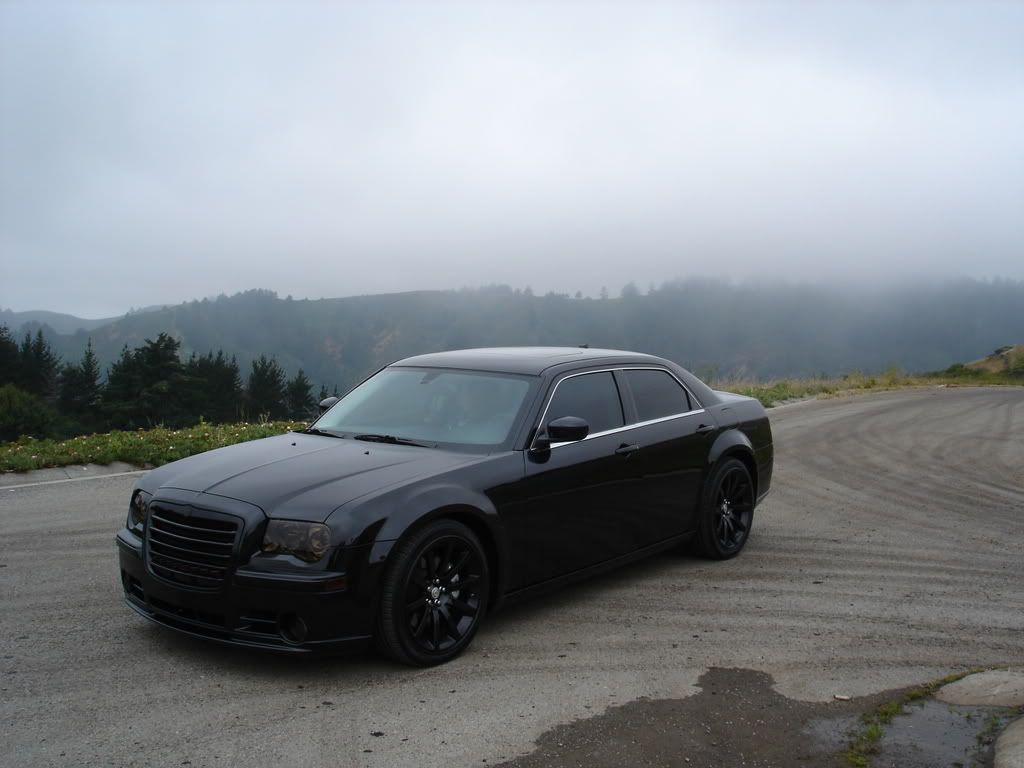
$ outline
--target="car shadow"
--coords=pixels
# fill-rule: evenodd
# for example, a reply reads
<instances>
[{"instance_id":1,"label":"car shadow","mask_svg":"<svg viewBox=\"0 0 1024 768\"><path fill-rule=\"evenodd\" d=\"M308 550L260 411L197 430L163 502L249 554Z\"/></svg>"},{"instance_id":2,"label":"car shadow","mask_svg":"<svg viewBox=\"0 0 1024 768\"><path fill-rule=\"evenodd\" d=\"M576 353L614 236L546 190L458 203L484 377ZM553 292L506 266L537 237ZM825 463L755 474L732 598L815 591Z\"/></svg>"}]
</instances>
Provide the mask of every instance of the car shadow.
<instances>
[{"instance_id":1,"label":"car shadow","mask_svg":"<svg viewBox=\"0 0 1024 768\"><path fill-rule=\"evenodd\" d=\"M361 651L333 654L288 654L226 645L185 635L149 623L137 628L152 645L152 654L174 659L184 666L194 668L214 668L220 673L300 686L306 683L321 684L327 675L333 679L348 678L354 683L364 680L381 680L399 676L432 675L452 664L473 663L473 649L447 665L422 669L405 666L381 657L371 648ZM620 589L624 580L642 590L646 582L659 580L681 568L695 567L706 561L678 552L667 552L617 568L608 572L503 605L482 625L478 640L487 636L515 633L525 619L544 621L547 616L554 618L574 604L591 600L603 600L610 591Z\"/></svg>"},{"instance_id":2,"label":"car shadow","mask_svg":"<svg viewBox=\"0 0 1024 768\"><path fill-rule=\"evenodd\" d=\"M639 590L649 581L656 581L680 568L694 567L706 562L683 552L669 551L592 576L519 599L515 599L500 607L481 629L481 634L497 630L514 631L510 625L527 617L543 619L545 614L552 612L560 613L568 606L591 599L603 599L610 590L621 588L623 582L628 582Z\"/></svg>"}]
</instances>

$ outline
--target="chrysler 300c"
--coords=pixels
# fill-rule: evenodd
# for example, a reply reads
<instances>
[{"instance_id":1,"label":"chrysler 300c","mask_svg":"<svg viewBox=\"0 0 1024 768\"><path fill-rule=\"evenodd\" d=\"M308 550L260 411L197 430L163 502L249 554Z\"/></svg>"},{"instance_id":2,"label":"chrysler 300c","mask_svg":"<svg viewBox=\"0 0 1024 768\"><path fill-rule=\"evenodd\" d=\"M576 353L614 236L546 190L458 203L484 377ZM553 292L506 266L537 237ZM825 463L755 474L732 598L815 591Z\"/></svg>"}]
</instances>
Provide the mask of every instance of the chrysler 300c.
<instances>
[{"instance_id":1,"label":"chrysler 300c","mask_svg":"<svg viewBox=\"0 0 1024 768\"><path fill-rule=\"evenodd\" d=\"M411 357L383 368L340 398L323 402L323 414L306 430L215 450L163 466L140 477L130 496L126 526L117 535L122 583L128 604L145 618L182 632L242 646L296 652L376 645L393 658L416 666L444 662L464 650L490 611L500 603L689 541L704 556L723 560L739 553L749 537L755 506L769 490L773 463L772 433L765 412L757 400L712 390L688 371L664 359L630 352L575 348L510 348L456 351Z\"/></svg>"}]
</instances>

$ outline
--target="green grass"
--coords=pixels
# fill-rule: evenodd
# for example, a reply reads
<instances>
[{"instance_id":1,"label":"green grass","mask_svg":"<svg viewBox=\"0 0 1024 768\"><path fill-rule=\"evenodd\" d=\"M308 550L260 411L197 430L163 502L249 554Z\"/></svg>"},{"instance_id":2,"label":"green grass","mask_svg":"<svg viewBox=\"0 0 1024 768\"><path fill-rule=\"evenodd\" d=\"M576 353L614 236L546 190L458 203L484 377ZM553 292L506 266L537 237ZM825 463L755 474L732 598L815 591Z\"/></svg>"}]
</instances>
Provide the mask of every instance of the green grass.
<instances>
[{"instance_id":1,"label":"green grass","mask_svg":"<svg viewBox=\"0 0 1024 768\"><path fill-rule=\"evenodd\" d=\"M303 422L279 422L272 422L217 425L202 423L189 428L171 429L160 427L148 430L124 431L87 435L60 441L54 440L40 440L24 437L14 442L0 444L0 471L19 471L90 463L103 464L120 461L143 466L156 466L215 448L279 434L306 426Z\"/></svg>"}]
</instances>

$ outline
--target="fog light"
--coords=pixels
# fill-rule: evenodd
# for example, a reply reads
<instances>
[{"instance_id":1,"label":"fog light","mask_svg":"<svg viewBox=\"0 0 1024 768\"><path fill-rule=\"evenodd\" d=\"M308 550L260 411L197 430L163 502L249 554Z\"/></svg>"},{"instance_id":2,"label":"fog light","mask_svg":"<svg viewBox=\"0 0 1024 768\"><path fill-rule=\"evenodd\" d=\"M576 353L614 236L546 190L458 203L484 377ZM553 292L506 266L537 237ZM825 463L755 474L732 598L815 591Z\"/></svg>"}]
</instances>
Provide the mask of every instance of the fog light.
<instances>
[{"instance_id":1,"label":"fog light","mask_svg":"<svg viewBox=\"0 0 1024 768\"><path fill-rule=\"evenodd\" d=\"M287 614L279 620L280 633L284 640L290 643L299 644L305 641L308 634L308 629L306 624L302 618L295 614Z\"/></svg>"}]
</instances>

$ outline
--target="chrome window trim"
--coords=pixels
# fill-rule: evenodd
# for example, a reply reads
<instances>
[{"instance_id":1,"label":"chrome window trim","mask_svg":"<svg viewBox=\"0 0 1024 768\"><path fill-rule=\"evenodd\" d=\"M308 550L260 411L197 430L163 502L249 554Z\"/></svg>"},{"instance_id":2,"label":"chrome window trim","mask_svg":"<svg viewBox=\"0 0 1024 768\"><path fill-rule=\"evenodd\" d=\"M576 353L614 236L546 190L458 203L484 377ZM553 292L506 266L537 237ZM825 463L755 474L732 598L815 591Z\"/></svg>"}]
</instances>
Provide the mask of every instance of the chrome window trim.
<instances>
[{"instance_id":1,"label":"chrome window trim","mask_svg":"<svg viewBox=\"0 0 1024 768\"><path fill-rule=\"evenodd\" d=\"M550 445L551 449L566 445L654 424L705 412L705 408L701 405L699 401L680 379L669 369L652 365L625 365L612 367L582 371L565 375L557 381L546 401L539 421L535 426L535 435L528 450L534 450L542 426L545 422L548 410L559 386L568 379L586 375L607 372L635 370L653 370L667 373L678 383L692 403L696 404L698 408L688 411L645 421L628 424L608 430L590 434L581 441L558 442ZM620 401L625 419L625 412L624 403L621 403L621 391L619 391Z\"/></svg>"},{"instance_id":2,"label":"chrome window trim","mask_svg":"<svg viewBox=\"0 0 1024 768\"><path fill-rule=\"evenodd\" d=\"M701 408L683 413L640 422L633 423L625 426L590 434L584 440L560 442L550 444L552 449L600 437L659 423L678 419L698 414L704 413L705 409Z\"/></svg>"}]
</instances>

